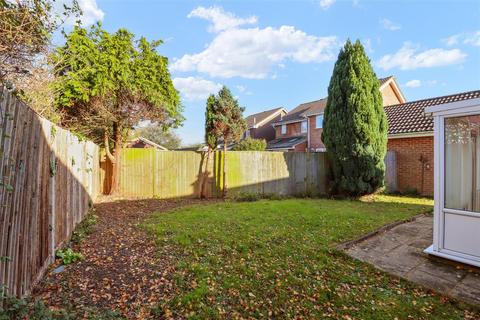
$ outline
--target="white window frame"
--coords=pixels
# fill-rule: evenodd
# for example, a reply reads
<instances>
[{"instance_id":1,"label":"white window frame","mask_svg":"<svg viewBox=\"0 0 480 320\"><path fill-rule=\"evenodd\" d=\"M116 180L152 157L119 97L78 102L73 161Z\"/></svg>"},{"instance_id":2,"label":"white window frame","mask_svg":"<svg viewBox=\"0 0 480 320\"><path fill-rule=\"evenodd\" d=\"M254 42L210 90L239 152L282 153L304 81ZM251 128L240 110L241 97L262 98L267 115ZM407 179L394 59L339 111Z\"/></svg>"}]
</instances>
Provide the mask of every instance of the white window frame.
<instances>
[{"instance_id":1,"label":"white window frame","mask_svg":"<svg viewBox=\"0 0 480 320\"><path fill-rule=\"evenodd\" d=\"M480 267L480 257L457 251L450 250L444 247L445 223L445 214L473 217L480 219L480 213L465 210L451 209L445 207L445 130L445 119L455 117L471 116L480 114L480 99L467 100L429 107L425 111L434 115L434 216L433 239L433 244L425 250L426 253L461 262L473 265Z\"/></svg>"},{"instance_id":2,"label":"white window frame","mask_svg":"<svg viewBox=\"0 0 480 320\"><path fill-rule=\"evenodd\" d=\"M308 125L307 120L305 120L301 122L301 133L307 133L308 131Z\"/></svg>"},{"instance_id":3,"label":"white window frame","mask_svg":"<svg viewBox=\"0 0 480 320\"><path fill-rule=\"evenodd\" d=\"M315 127L316 129L320 129L323 128L323 119L324 115L322 114L318 114L320 115L316 115L315 122ZM322 121L321 122L319 126L319 123L318 123L320 116Z\"/></svg>"},{"instance_id":4,"label":"white window frame","mask_svg":"<svg viewBox=\"0 0 480 320\"><path fill-rule=\"evenodd\" d=\"M281 134L283 135L287 133L287 126L286 124L282 124L281 127Z\"/></svg>"}]
</instances>

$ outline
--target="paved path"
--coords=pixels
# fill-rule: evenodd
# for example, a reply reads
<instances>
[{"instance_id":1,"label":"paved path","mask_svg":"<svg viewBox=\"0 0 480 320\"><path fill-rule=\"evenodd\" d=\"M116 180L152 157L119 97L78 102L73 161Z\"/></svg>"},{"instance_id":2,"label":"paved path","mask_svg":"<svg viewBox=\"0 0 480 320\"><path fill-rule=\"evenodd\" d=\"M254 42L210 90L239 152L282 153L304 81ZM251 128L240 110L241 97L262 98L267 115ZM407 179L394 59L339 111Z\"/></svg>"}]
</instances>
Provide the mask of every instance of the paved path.
<instances>
[{"instance_id":1,"label":"paved path","mask_svg":"<svg viewBox=\"0 0 480 320\"><path fill-rule=\"evenodd\" d=\"M346 250L348 254L358 259L372 264L380 269L457 299L480 306L480 269L462 264L455 263L449 260L430 257L422 251L432 244L432 216L421 216L413 221L402 224L355 244Z\"/></svg>"}]
</instances>

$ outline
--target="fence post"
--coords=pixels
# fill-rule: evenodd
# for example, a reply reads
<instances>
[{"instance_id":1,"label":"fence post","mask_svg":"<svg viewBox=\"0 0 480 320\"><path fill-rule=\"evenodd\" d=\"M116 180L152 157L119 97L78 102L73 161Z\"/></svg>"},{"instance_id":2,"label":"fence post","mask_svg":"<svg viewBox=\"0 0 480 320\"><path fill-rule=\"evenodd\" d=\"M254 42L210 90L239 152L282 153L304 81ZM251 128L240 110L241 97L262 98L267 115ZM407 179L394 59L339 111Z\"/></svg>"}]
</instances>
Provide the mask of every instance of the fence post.
<instances>
[{"instance_id":1,"label":"fence post","mask_svg":"<svg viewBox=\"0 0 480 320\"><path fill-rule=\"evenodd\" d=\"M55 255L56 241L55 237L56 235L56 211L55 213L56 205L55 207L56 199L56 173L57 167L56 150L56 143L55 132L52 128L53 124L48 123L48 132L50 132L50 144L49 170L50 180L50 191L49 189L50 196L48 197L49 201L49 224L48 229L50 233L49 263L53 263L55 259Z\"/></svg>"}]
</instances>

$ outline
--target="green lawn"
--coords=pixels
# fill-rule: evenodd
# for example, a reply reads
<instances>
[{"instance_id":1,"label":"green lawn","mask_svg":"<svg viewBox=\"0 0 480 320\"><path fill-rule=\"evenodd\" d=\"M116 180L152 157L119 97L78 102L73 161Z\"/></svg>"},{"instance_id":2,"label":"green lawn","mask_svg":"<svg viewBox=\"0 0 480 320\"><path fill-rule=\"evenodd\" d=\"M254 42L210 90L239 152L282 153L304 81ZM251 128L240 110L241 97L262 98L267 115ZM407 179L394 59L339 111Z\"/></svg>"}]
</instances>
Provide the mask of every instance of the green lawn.
<instances>
[{"instance_id":1,"label":"green lawn","mask_svg":"<svg viewBox=\"0 0 480 320\"><path fill-rule=\"evenodd\" d=\"M178 263L176 276L177 294L174 299L158 306L158 314L175 317L184 316L195 318L322 318L345 319L463 319L470 312L465 310L466 306L453 303L404 281L393 278L345 255L334 248L335 244L358 237L388 223L432 210L432 200L426 199L386 196L377 196L367 201L359 201L315 199L265 200L254 202L230 202L188 207L156 215L145 224L146 228L157 236L159 251L163 254L173 255Z\"/></svg>"}]
</instances>

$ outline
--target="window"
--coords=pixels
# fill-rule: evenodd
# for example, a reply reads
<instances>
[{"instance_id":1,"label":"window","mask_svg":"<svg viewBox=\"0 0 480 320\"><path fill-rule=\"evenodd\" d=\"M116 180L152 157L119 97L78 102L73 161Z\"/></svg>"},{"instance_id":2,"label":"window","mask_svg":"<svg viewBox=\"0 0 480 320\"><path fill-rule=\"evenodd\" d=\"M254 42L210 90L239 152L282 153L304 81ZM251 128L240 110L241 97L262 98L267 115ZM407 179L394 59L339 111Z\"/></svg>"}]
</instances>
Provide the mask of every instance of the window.
<instances>
[{"instance_id":1,"label":"window","mask_svg":"<svg viewBox=\"0 0 480 320\"><path fill-rule=\"evenodd\" d=\"M286 124L282 124L281 127L281 134L286 134L287 130Z\"/></svg>"},{"instance_id":2,"label":"window","mask_svg":"<svg viewBox=\"0 0 480 320\"><path fill-rule=\"evenodd\" d=\"M323 115L317 115L316 118L316 127L317 129L322 128L323 128Z\"/></svg>"},{"instance_id":3,"label":"window","mask_svg":"<svg viewBox=\"0 0 480 320\"><path fill-rule=\"evenodd\" d=\"M302 121L301 124L301 133L306 133L307 131L307 121Z\"/></svg>"},{"instance_id":4,"label":"window","mask_svg":"<svg viewBox=\"0 0 480 320\"><path fill-rule=\"evenodd\" d=\"M445 127L444 145L445 163L445 207L452 209L480 212L480 161L478 160L480 156L480 116L463 116L461 117L446 118L444 123Z\"/></svg>"}]
</instances>

